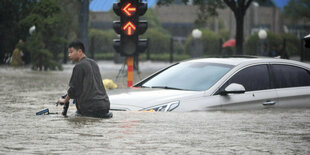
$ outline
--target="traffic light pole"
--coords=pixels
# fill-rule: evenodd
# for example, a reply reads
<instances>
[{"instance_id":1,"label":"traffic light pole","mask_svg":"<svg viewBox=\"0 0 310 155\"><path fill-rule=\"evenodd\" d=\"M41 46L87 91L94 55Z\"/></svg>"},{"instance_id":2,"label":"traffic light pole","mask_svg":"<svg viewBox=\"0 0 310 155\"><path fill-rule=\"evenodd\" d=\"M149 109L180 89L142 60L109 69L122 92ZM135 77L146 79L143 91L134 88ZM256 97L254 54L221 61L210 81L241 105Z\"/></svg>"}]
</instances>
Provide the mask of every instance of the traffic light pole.
<instances>
[{"instance_id":1,"label":"traffic light pole","mask_svg":"<svg viewBox=\"0 0 310 155\"><path fill-rule=\"evenodd\" d=\"M127 56L127 86L128 88L133 86L133 56L129 56L128 58Z\"/></svg>"},{"instance_id":2,"label":"traffic light pole","mask_svg":"<svg viewBox=\"0 0 310 155\"><path fill-rule=\"evenodd\" d=\"M148 26L147 21L143 20L139 20L139 17L144 15L147 10L147 3L145 3L140 0L119 0L119 3L114 3L113 8L114 11L117 16L121 16L119 21L113 21L113 27L116 33L120 35L119 39L113 39L113 45L114 49L122 56L127 56L127 69L128 73L127 82L128 87L131 87L133 84L133 57L138 55L143 52L144 52L148 45L147 39L139 39L139 35L144 34Z\"/></svg>"}]
</instances>

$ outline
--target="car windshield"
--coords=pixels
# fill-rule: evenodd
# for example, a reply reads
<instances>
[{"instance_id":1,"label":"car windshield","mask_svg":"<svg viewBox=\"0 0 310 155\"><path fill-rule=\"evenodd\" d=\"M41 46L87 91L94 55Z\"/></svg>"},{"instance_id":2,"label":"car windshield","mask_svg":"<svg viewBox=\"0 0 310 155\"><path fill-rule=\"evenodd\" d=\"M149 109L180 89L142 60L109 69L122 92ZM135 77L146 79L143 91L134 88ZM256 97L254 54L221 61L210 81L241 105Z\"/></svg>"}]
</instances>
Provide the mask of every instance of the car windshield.
<instances>
[{"instance_id":1,"label":"car windshield","mask_svg":"<svg viewBox=\"0 0 310 155\"><path fill-rule=\"evenodd\" d=\"M228 65L212 63L198 62L184 62L169 68L160 73L147 81L143 83L142 87L159 88L169 89L188 90L200 91L209 89L212 86L222 77L234 66Z\"/></svg>"}]
</instances>

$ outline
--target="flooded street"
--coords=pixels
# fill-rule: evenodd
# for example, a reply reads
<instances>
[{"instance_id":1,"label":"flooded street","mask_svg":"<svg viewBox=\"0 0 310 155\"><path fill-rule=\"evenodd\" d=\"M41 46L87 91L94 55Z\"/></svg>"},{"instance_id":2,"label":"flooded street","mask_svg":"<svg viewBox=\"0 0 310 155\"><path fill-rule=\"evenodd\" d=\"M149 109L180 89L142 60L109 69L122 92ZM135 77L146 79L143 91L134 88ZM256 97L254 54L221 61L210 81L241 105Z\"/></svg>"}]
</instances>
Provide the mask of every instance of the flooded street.
<instances>
[{"instance_id":1,"label":"flooded street","mask_svg":"<svg viewBox=\"0 0 310 155\"><path fill-rule=\"evenodd\" d=\"M36 116L35 113L46 108L53 112L61 113L62 107L55 107L56 100L66 92L73 65L64 65L65 71L56 71L42 72L32 71L28 68L22 68L16 69L4 66L0 66L0 154L310 154L310 109L300 109L282 110L268 109L253 111L236 111L232 112L224 111L200 112L174 113L130 112L113 112L114 116L112 119L102 119L74 116L75 108L71 103L68 113L69 117L65 118L60 115L46 115ZM103 62L99 63L103 78L109 78L114 80L121 66ZM149 64L143 64L140 76L135 76L135 82L158 69L166 66L169 64L162 64L157 67L148 68ZM124 77L122 76L117 82L120 87L125 87Z\"/></svg>"}]
</instances>

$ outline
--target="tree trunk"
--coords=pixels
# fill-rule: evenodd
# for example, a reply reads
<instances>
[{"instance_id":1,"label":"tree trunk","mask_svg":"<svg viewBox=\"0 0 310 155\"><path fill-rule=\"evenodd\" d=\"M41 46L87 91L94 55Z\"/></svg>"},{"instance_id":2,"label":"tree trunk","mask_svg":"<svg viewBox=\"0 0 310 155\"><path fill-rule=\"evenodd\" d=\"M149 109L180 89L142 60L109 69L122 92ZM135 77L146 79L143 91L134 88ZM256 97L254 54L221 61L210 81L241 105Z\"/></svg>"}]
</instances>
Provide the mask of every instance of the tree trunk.
<instances>
[{"instance_id":1,"label":"tree trunk","mask_svg":"<svg viewBox=\"0 0 310 155\"><path fill-rule=\"evenodd\" d=\"M4 52L1 51L0 54L0 64L4 64L5 62L4 61L5 55L4 57Z\"/></svg>"},{"instance_id":2,"label":"tree trunk","mask_svg":"<svg viewBox=\"0 0 310 155\"><path fill-rule=\"evenodd\" d=\"M81 2L80 18L79 23L80 23L79 30L79 40L83 42L85 49L84 53L87 55L88 51L88 28L89 12L89 0L80 0Z\"/></svg>"},{"instance_id":3,"label":"tree trunk","mask_svg":"<svg viewBox=\"0 0 310 155\"><path fill-rule=\"evenodd\" d=\"M224 1L230 8L234 13L235 18L236 22L236 54L238 55L242 55L243 53L243 37L244 17L246 13L246 11L250 5L253 1L254 0L247 0L249 1L243 0L224 0Z\"/></svg>"},{"instance_id":4,"label":"tree trunk","mask_svg":"<svg viewBox=\"0 0 310 155\"><path fill-rule=\"evenodd\" d=\"M244 28L243 30L244 26L244 15L242 13L238 12L236 14L235 12L236 26L236 55L242 55L243 53L243 34Z\"/></svg>"}]
</instances>

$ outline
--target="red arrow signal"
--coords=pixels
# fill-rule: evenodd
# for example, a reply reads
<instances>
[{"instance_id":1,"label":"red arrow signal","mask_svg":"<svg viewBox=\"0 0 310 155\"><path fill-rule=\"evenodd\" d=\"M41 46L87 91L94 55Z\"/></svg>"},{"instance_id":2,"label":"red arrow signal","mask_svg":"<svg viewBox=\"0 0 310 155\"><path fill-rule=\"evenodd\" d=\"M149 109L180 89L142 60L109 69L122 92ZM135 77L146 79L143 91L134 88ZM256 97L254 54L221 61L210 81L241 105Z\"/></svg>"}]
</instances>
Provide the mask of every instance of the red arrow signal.
<instances>
[{"instance_id":1,"label":"red arrow signal","mask_svg":"<svg viewBox=\"0 0 310 155\"><path fill-rule=\"evenodd\" d=\"M122 29L126 31L127 31L127 35L132 35L133 34L133 30L136 30L136 26L129 21L129 22L126 23L126 24Z\"/></svg>"},{"instance_id":2,"label":"red arrow signal","mask_svg":"<svg viewBox=\"0 0 310 155\"><path fill-rule=\"evenodd\" d=\"M131 12L136 12L136 8L134 7L130 7L131 5L131 3L129 3L124 7L122 9L125 13L127 16L131 16L132 15Z\"/></svg>"}]
</instances>

